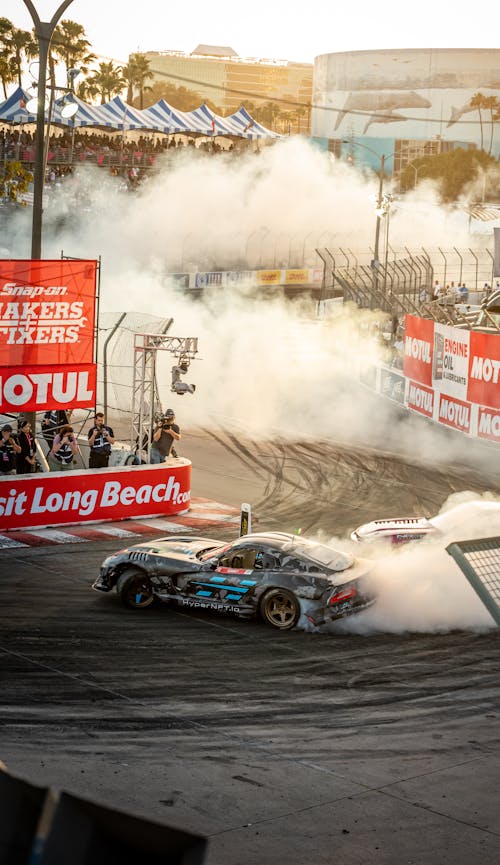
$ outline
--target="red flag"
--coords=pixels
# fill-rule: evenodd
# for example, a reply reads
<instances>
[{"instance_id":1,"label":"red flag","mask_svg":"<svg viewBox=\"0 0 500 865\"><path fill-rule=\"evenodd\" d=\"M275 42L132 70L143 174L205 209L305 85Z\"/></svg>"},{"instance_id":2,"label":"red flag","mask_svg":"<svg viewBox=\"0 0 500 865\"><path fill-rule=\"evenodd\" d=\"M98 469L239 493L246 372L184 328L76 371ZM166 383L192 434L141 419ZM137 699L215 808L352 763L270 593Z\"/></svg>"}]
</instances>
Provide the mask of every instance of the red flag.
<instances>
[{"instance_id":1,"label":"red flag","mask_svg":"<svg viewBox=\"0 0 500 865\"><path fill-rule=\"evenodd\" d=\"M212 126L212 132L215 132L215 118L212 118L211 124Z\"/></svg>"}]
</instances>

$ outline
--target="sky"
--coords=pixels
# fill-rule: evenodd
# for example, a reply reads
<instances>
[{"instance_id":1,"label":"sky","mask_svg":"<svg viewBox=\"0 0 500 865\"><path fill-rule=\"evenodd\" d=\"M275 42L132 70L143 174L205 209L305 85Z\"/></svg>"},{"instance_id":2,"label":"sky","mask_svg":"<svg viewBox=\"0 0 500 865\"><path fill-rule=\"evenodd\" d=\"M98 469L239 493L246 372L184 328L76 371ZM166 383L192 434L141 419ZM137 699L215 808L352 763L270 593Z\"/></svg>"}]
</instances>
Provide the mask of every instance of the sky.
<instances>
[{"instance_id":1,"label":"sky","mask_svg":"<svg viewBox=\"0 0 500 865\"><path fill-rule=\"evenodd\" d=\"M189 4L167 4L162 0L144 0L137 8L116 0L74 0L62 16L83 24L94 53L124 63L131 52L142 51L180 50L190 54L199 43L231 47L242 57L270 58L313 63L314 57L325 53L393 48L498 48L498 32L492 24L498 18L498 7L494 0L483 0L480 14L471 14L470 6L451 6L432 0L423 0L417 5L403 8L399 0L390 0L377 4L364 0L336 5L326 0L311 0L307 3L271 3L267 0L255 0L250 6L236 5L228 0L216 0L210 3L194 0ZM32 21L23 0L2 0L1 14L23 29L31 28ZM60 4L55 0L35 0L34 4L42 20L50 20Z\"/></svg>"}]
</instances>

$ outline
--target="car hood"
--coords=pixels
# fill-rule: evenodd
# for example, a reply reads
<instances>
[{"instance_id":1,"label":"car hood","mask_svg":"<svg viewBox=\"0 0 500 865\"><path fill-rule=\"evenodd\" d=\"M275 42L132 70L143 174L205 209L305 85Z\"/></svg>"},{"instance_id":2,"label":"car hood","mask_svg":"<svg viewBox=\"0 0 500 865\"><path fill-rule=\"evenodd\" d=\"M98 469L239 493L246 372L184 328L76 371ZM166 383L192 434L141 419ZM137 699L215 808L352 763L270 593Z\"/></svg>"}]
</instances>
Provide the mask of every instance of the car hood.
<instances>
[{"instance_id":1,"label":"car hood","mask_svg":"<svg viewBox=\"0 0 500 865\"><path fill-rule=\"evenodd\" d=\"M136 555L138 559L142 555L149 555L157 557L173 558L181 560L190 560L195 559L198 553L204 550L208 551L211 548L215 549L221 546L221 542L213 539L205 538L160 538L153 541L149 541L126 548L115 555L122 555L126 554L130 557Z\"/></svg>"}]
</instances>

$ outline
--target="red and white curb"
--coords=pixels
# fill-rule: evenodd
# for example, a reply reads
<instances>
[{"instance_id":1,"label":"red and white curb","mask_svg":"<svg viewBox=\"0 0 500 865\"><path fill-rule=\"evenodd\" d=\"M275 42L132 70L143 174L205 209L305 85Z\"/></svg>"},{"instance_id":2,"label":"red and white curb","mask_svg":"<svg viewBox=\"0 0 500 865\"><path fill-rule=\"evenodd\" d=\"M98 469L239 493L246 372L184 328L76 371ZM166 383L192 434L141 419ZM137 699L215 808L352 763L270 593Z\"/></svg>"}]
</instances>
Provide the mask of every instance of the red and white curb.
<instances>
[{"instance_id":1,"label":"red and white curb","mask_svg":"<svg viewBox=\"0 0 500 865\"><path fill-rule=\"evenodd\" d=\"M230 528L240 527L240 510L208 499L194 498L191 502L190 511L182 515L175 515L171 518L153 518L104 523L23 530L0 533L0 549L11 549L15 548L106 540L114 538L118 540L129 540L135 543L149 535L160 533L186 533L194 531L196 533L211 527Z\"/></svg>"}]
</instances>

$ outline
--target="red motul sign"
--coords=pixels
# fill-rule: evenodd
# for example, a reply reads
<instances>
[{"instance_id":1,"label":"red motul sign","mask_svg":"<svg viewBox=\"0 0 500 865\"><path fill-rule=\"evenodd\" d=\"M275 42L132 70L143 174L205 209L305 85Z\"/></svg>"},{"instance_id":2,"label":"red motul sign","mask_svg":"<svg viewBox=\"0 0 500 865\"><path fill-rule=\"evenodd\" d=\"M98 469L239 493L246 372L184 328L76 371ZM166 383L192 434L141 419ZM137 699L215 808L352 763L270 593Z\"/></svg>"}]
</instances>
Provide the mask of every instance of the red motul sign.
<instances>
[{"instance_id":1,"label":"red motul sign","mask_svg":"<svg viewBox=\"0 0 500 865\"><path fill-rule=\"evenodd\" d=\"M126 519L150 516L169 515L188 510L190 503L191 463L170 469L163 465L141 466L112 469L104 469L94 472L84 470L32 475L8 476L0 479L0 530L18 529Z\"/></svg>"},{"instance_id":2,"label":"red motul sign","mask_svg":"<svg viewBox=\"0 0 500 865\"><path fill-rule=\"evenodd\" d=\"M406 315L405 324L403 367L404 375L408 378L425 385L432 387L434 327L434 321Z\"/></svg>"},{"instance_id":3,"label":"red motul sign","mask_svg":"<svg viewBox=\"0 0 500 865\"><path fill-rule=\"evenodd\" d=\"M16 260L0 262L0 412L39 411L57 408L85 408L95 406L96 370L94 362L94 347L96 300L96 261L82 260Z\"/></svg>"},{"instance_id":4,"label":"red motul sign","mask_svg":"<svg viewBox=\"0 0 500 865\"><path fill-rule=\"evenodd\" d=\"M84 408L95 404L96 380L96 364L68 365L54 368L46 366L0 368L0 404L3 412L24 412L31 411L38 412L50 407L50 409L67 409Z\"/></svg>"},{"instance_id":5,"label":"red motul sign","mask_svg":"<svg viewBox=\"0 0 500 865\"><path fill-rule=\"evenodd\" d=\"M467 398L472 402L500 410L500 335L475 332L471 332L470 337L469 377Z\"/></svg>"}]
</instances>

